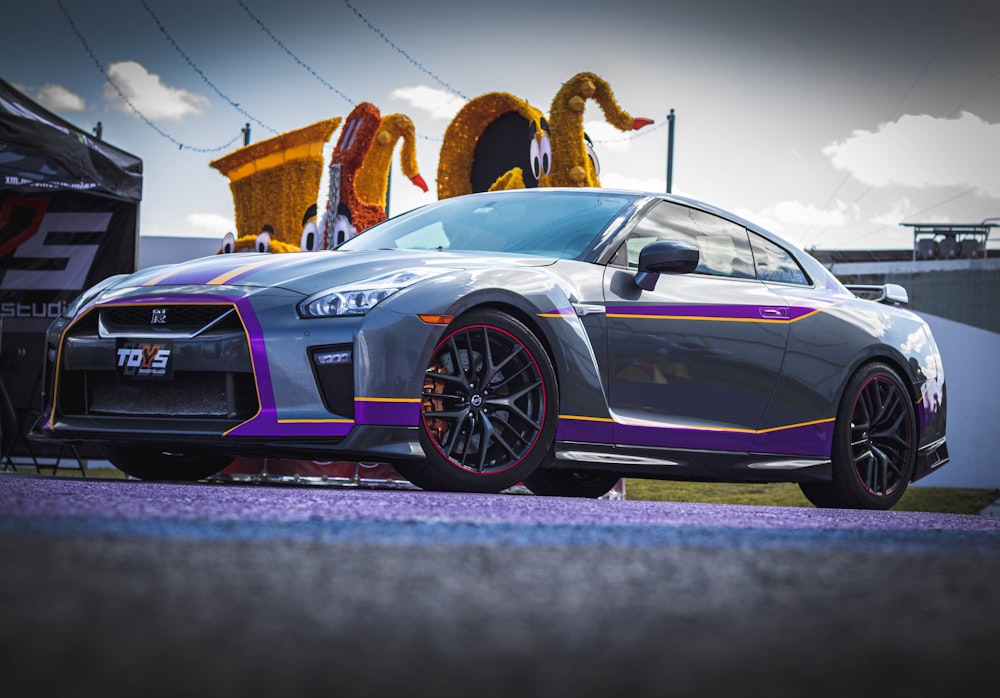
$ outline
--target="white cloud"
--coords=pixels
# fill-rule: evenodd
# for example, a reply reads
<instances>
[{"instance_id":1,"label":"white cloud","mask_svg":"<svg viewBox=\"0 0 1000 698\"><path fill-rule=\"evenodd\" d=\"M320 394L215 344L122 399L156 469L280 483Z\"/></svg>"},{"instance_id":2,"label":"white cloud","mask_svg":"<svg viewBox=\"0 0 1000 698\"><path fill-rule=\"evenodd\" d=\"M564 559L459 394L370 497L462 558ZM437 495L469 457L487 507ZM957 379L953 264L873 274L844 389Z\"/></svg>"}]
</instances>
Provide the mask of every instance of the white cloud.
<instances>
[{"instance_id":1,"label":"white cloud","mask_svg":"<svg viewBox=\"0 0 1000 698\"><path fill-rule=\"evenodd\" d=\"M901 221L907 220L907 218L915 213L916 209L910 199L904 196L900 196L893 199L888 209L871 217L870 222L885 225L889 225L898 226Z\"/></svg>"},{"instance_id":2,"label":"white cloud","mask_svg":"<svg viewBox=\"0 0 1000 698\"><path fill-rule=\"evenodd\" d=\"M798 244L803 244L804 237L815 237L816 230L826 234L836 234L855 224L858 219L858 207L850 206L839 200L831 207L824 210L811 203L807 204L792 200L785 200L768 206L760 210L753 210L743 207L734 207L733 212L749 221ZM812 230L813 236L807 235Z\"/></svg>"},{"instance_id":3,"label":"white cloud","mask_svg":"<svg viewBox=\"0 0 1000 698\"><path fill-rule=\"evenodd\" d=\"M602 188L617 189L623 189L662 193L666 191L666 182L664 178L650 178L642 179L619 174L615 172L602 172L599 176Z\"/></svg>"},{"instance_id":4,"label":"white cloud","mask_svg":"<svg viewBox=\"0 0 1000 698\"><path fill-rule=\"evenodd\" d=\"M217 235L221 238L226 233L231 231L235 232L235 225L234 220L217 214L207 213L193 213L186 216L185 221L191 226L201 231L205 231ZM191 233L200 237L202 233Z\"/></svg>"},{"instance_id":5,"label":"white cloud","mask_svg":"<svg viewBox=\"0 0 1000 698\"><path fill-rule=\"evenodd\" d=\"M838 200L833 209L821 209L811 203L807 204L797 201L781 201L767 208L765 213L790 226L810 226L841 227L847 225L850 214L857 211Z\"/></svg>"},{"instance_id":6,"label":"white cloud","mask_svg":"<svg viewBox=\"0 0 1000 698\"><path fill-rule=\"evenodd\" d=\"M141 114L152 121L166 120L177 121L189 115L199 115L211 104L205 96L163 84L159 75L149 73L143 66L133 61L112 63L108 68L108 74L120 91ZM121 111L134 115L134 111L126 104L112 85L105 84L105 97Z\"/></svg>"},{"instance_id":7,"label":"white cloud","mask_svg":"<svg viewBox=\"0 0 1000 698\"><path fill-rule=\"evenodd\" d=\"M83 112L86 108L85 99L60 85L48 84L38 90L35 96L39 103L50 110L58 112Z\"/></svg>"},{"instance_id":8,"label":"white cloud","mask_svg":"<svg viewBox=\"0 0 1000 698\"><path fill-rule=\"evenodd\" d=\"M845 141L832 143L822 150L838 169L846 170L863 182L877 186L896 184L922 188L938 186L976 186L992 197L1000 197L1000 170L995 163L1000 162L1000 124L991 124L968 112L963 112L958 119L941 119L923 115L905 115L897 121L883 124L875 131L856 130Z\"/></svg>"},{"instance_id":9,"label":"white cloud","mask_svg":"<svg viewBox=\"0 0 1000 698\"><path fill-rule=\"evenodd\" d=\"M452 119L467 101L447 91L427 86L398 87L390 93L390 99L407 102L413 107L429 114L432 118L448 120Z\"/></svg>"}]
</instances>

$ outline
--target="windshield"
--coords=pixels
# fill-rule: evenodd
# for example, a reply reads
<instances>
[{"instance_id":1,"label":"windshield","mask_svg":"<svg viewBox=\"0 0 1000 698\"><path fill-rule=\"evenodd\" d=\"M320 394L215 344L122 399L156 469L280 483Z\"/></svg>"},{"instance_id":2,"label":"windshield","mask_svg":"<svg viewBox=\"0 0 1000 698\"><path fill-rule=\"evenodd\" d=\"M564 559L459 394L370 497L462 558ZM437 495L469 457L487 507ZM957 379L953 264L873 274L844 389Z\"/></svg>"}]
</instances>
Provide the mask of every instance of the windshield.
<instances>
[{"instance_id":1,"label":"windshield","mask_svg":"<svg viewBox=\"0 0 1000 698\"><path fill-rule=\"evenodd\" d=\"M556 191L539 189L530 192L483 194L450 198L401 215L372 228L342 244L340 250L385 249L503 252L572 259L578 258L595 238L627 206L636 200L635 196L619 193Z\"/></svg>"}]
</instances>

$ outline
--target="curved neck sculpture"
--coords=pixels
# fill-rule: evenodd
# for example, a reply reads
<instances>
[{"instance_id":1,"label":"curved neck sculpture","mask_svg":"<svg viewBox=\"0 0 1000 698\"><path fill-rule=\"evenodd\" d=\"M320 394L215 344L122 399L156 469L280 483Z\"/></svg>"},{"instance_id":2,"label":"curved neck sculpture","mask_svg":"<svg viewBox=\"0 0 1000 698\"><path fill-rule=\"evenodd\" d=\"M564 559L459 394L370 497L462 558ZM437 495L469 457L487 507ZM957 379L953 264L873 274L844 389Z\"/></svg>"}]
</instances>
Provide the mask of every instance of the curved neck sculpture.
<instances>
[{"instance_id":1,"label":"curved neck sculpture","mask_svg":"<svg viewBox=\"0 0 1000 698\"><path fill-rule=\"evenodd\" d=\"M355 179L355 190L360 200L367 204L373 204L385 209L387 203L389 176L394 149L398 141L402 139L400 166L403 173L417 186L426 192L427 186L419 172L416 157L415 132L412 120L404 114L391 114L383 117L370 149Z\"/></svg>"},{"instance_id":2,"label":"curved neck sculpture","mask_svg":"<svg viewBox=\"0 0 1000 698\"><path fill-rule=\"evenodd\" d=\"M650 119L634 118L619 106L608 83L594 73L581 72L565 83L553 99L550 109L549 120L551 128L552 154L552 165L548 185L559 187L600 187L597 171L587 151L583 117L587 99L594 99L601 108L609 124L622 131L630 131L652 123Z\"/></svg>"}]
</instances>

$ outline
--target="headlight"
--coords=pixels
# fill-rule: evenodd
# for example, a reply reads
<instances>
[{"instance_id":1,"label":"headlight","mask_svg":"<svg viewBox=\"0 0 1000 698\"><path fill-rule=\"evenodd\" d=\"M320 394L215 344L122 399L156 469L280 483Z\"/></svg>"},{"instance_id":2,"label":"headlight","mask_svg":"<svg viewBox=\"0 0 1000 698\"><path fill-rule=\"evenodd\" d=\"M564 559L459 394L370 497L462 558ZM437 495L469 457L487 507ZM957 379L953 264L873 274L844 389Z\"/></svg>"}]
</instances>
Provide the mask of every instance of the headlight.
<instances>
[{"instance_id":1,"label":"headlight","mask_svg":"<svg viewBox=\"0 0 1000 698\"><path fill-rule=\"evenodd\" d=\"M424 280L447 273L444 269L427 268L414 271L393 272L361 281L334 287L313 295L298 305L298 309L301 316L305 318L350 316L364 315L374 306L398 291Z\"/></svg>"}]
</instances>

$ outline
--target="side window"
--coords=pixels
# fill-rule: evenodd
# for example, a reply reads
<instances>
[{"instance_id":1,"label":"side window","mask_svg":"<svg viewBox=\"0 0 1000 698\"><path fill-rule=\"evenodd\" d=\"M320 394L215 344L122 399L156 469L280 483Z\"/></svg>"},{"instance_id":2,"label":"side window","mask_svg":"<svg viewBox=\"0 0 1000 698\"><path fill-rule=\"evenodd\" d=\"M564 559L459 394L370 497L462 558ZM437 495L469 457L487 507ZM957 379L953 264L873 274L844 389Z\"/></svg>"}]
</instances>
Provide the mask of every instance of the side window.
<instances>
[{"instance_id":1,"label":"side window","mask_svg":"<svg viewBox=\"0 0 1000 698\"><path fill-rule=\"evenodd\" d=\"M700 252L700 261L696 273L735 278L755 279L753 259L746 230L741 226L714 215L669 202L661 202L637 224L625 244L628 268L637 268L639 253L644 246L656 240L676 240L694 245ZM614 261L619 262L620 250Z\"/></svg>"},{"instance_id":2,"label":"side window","mask_svg":"<svg viewBox=\"0 0 1000 698\"><path fill-rule=\"evenodd\" d=\"M757 276L762 281L775 282L800 285L810 285L810 282L794 258L787 251L770 241L758 235L751 233L750 236Z\"/></svg>"}]
</instances>

